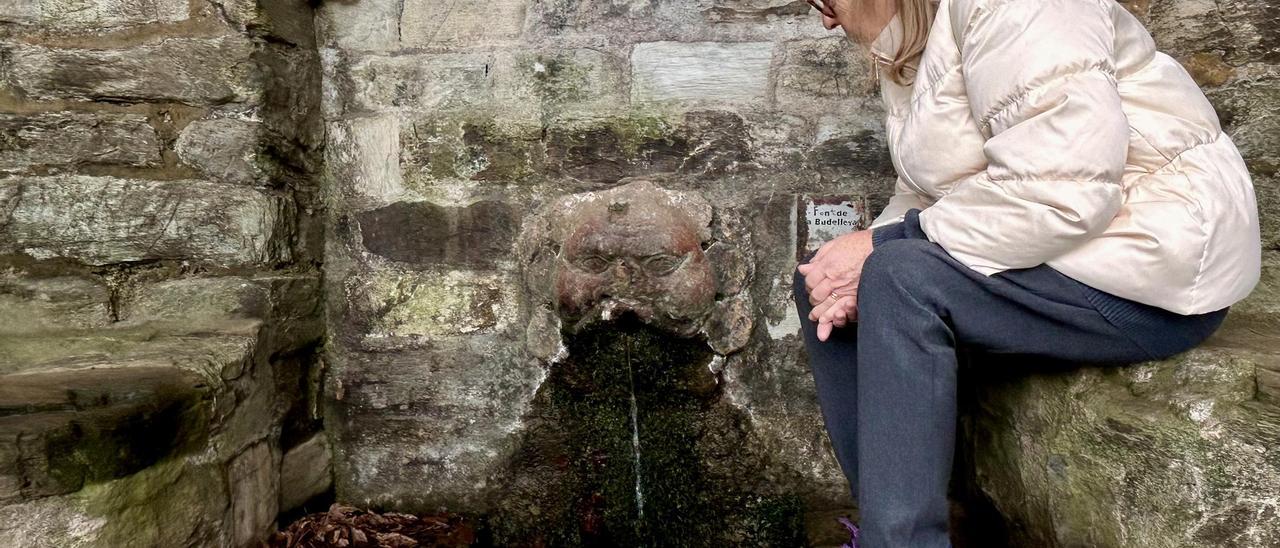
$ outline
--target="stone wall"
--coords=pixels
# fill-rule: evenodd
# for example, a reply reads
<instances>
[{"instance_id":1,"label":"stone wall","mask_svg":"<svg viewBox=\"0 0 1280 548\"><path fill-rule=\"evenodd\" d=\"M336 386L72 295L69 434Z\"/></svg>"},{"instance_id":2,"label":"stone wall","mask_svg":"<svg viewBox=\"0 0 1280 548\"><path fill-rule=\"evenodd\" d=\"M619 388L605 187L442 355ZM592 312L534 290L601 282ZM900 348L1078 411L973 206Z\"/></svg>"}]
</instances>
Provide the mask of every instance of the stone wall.
<instances>
[{"instance_id":1,"label":"stone wall","mask_svg":"<svg viewBox=\"0 0 1280 548\"><path fill-rule=\"evenodd\" d=\"M237 0L0 0L0 382L0 546L245 546L272 532L277 515L327 487L326 458L292 458L324 447L312 386L323 323L319 301L322 228L316 182L322 129L318 115L320 80L311 9L304 2Z\"/></svg>"},{"instance_id":2,"label":"stone wall","mask_svg":"<svg viewBox=\"0 0 1280 548\"><path fill-rule=\"evenodd\" d=\"M328 427L333 437L338 497L357 503L412 511L447 507L486 512L510 485L503 483L536 396L554 370L559 324L523 284L530 257L515 249L541 209L567 194L609 189L638 176L666 189L696 191L715 207L713 262L724 277L718 298L742 311L742 321L725 328L738 343L715 345L721 398L748 419L740 427L751 450L771 454L757 495L798 497L816 513L848 507L845 485L825 440L790 301L790 282L809 202L822 198L850 213L847 228L867 223L864 213L885 203L893 174L882 136L880 100L871 87L863 52L821 28L803 1L503 1L482 3L367 0L324 3L316 18L325 79L326 163L331 222L325 262L330 326Z\"/></svg>"},{"instance_id":3,"label":"stone wall","mask_svg":"<svg viewBox=\"0 0 1280 548\"><path fill-rule=\"evenodd\" d=\"M558 440L618 429L600 418L626 386L597 376L632 364L660 376L641 380L641 399L677 391L684 407L649 416L674 423L660 433L691 447L654 447L651 454L694 462L718 498L688 501L735 508L729 521L676 515L710 543L771 545L842 543L833 518L852 507L822 427L789 293L796 257L835 234L865 225L889 195L894 171L884 145L881 105L861 49L822 29L803 0L499 0L469 3L417 0L261 0L0 0L0 316L22 320L0 322L0 544L20 546L247 545L265 536L278 516L329 488L329 454L337 499L382 509L499 515L489 533L518 538L539 496L556 492ZM1267 266L1263 284L1210 345L1170 362L1119 369L1055 370L1027 361L972 360L956 495L991 545L1267 546L1277 543L1277 326L1280 246L1280 26L1265 0L1130 0L1125 3L1202 84L1255 176ZM577 207L641 179L635 187L686 208L714 278L710 308L685 340L631 325L621 345L614 330L563 325L545 269ZM669 355L691 356L697 366L662 376ZM572 398L583 386L595 386L591 408ZM579 420L568 426L547 423L557 413ZM632 363L634 341L650 341Z\"/></svg>"},{"instance_id":4,"label":"stone wall","mask_svg":"<svg viewBox=\"0 0 1280 548\"><path fill-rule=\"evenodd\" d=\"M747 310L747 321L736 325L744 344L716 349L722 397L745 415L746 445L773 453L762 494L793 494L803 501L812 524L850 504L824 438L788 295L788 280L798 253L830 235L814 218L844 203L859 225L884 204L893 172L883 145L880 105L858 48L821 29L803 2L782 0L613 0L597 2L508 0L479 4L367 0L325 3L316 19L324 68L331 226L326 255L331 370L328 424L335 443L338 495L354 502L402 509L491 508L538 393L556 369L558 324L520 282L530 263L515 244L529 229L533 213L564 195L611 188L638 177L672 190L699 192L715 207L715 238L744 259L712 261L746 288L733 302ZM1205 88L1256 177L1269 265L1280 246L1277 218L1277 25L1264 1L1153 0L1127 3L1150 26L1161 48L1178 58ZM1075 536L1056 524L1107 514L1122 523L1136 511L1126 500L1098 497L1096 509L1069 517L1026 492L1031 485L1003 479L1000 473L1044 474L1017 463L1020 446L1002 421L1021 421L1038 376L978 396L1011 408L966 418L969 431L989 429L993 438L971 441L963 472L971 505L989 504L1009 521L1009 538L1026 543L1179 545L1173 526ZM1264 497L1231 515L1249 512L1268 527L1266 487L1244 488L1245 475L1229 476L1231 496L1187 498L1200 525L1184 539L1223 541L1228 537L1206 532L1232 500ZM1217 371L1220 356L1267 355L1277 347L1254 340L1193 364ZM1233 318L1232 330L1274 326L1274 313L1241 313ZM1238 373L1263 384L1270 366L1241 358ZM1244 309L1272 311L1274 299L1267 284ZM1165 402L1192 388L1174 383L1150 392ZM1262 396L1231 393L1221 404L1251 406ZM1114 447L1082 439L1086 461ZM1259 532L1231 542L1257 546L1271 533ZM1091 369L1075 377L1046 382L1090 383ZM1173 460L1179 453L1162 445L1152 450ZM1153 406L1141 397L1120 406ZM1053 414L1067 431L1077 424ZM1177 427L1187 437L1197 428Z\"/></svg>"}]
</instances>

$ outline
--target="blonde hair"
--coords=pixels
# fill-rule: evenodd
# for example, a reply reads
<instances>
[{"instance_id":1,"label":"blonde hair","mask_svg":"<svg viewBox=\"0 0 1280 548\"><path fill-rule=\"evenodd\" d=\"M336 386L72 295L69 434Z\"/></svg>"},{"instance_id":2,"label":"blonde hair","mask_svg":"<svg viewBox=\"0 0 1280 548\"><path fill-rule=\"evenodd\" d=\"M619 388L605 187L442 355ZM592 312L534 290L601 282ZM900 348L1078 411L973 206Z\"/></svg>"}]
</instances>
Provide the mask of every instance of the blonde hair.
<instances>
[{"instance_id":1,"label":"blonde hair","mask_svg":"<svg viewBox=\"0 0 1280 548\"><path fill-rule=\"evenodd\" d=\"M892 81L900 85L909 85L914 81L915 67L923 53L934 16L936 0L898 0L898 12L903 28L903 38L900 46L890 63L888 75Z\"/></svg>"}]
</instances>

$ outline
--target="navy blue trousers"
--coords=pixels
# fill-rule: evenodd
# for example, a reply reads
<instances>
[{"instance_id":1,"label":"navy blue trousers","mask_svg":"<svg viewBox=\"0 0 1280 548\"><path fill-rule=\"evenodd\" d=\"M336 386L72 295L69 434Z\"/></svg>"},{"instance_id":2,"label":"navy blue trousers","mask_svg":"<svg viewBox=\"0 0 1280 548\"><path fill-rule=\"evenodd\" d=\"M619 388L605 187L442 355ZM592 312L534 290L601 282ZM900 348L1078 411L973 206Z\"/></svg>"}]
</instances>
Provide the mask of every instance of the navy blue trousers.
<instances>
[{"instance_id":1,"label":"navy blue trousers","mask_svg":"<svg viewBox=\"0 0 1280 548\"><path fill-rule=\"evenodd\" d=\"M797 271L793 290L826 427L839 463L849 481L860 510L863 548L929 548L949 546L947 489L952 468L957 416L957 347L988 353L1024 354L1082 363L1126 363L1165 358L1203 342L1222 322L1227 310L1188 317L1130 301L1129 325L1114 323L1096 309L1097 291L1046 266L1004 272L989 277L969 269L927 239L907 237L878 242L864 265L858 293L858 322L836 329L826 343L817 339L803 278Z\"/></svg>"}]
</instances>

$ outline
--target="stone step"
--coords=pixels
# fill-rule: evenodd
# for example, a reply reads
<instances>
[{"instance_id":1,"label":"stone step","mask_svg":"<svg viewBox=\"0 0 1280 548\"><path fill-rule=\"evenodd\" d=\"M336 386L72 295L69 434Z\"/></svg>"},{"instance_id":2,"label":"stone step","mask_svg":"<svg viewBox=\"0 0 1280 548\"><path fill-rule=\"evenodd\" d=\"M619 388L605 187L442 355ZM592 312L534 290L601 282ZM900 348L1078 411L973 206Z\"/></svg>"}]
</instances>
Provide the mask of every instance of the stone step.
<instances>
[{"instance_id":1,"label":"stone step","mask_svg":"<svg viewBox=\"0 0 1280 548\"><path fill-rule=\"evenodd\" d=\"M236 454L265 433L275 400L271 371L254 372L276 352L289 350L316 336L321 318L311 302L298 294L313 291L316 281L308 276L216 277L187 278L128 285L112 294L100 278L82 273L44 277L17 276L0 273L0 315L21 320L0 323L0 505L76 492L85 486L128 476L171 457L211 449L217 459Z\"/></svg>"},{"instance_id":2,"label":"stone step","mask_svg":"<svg viewBox=\"0 0 1280 548\"><path fill-rule=\"evenodd\" d=\"M0 504L74 492L86 484L127 476L166 458L205 447L214 424L218 395L228 390L226 381L239 377L255 360L256 322L243 322L236 330L202 333L168 333L151 328L106 328L98 330L0 337Z\"/></svg>"},{"instance_id":3,"label":"stone step","mask_svg":"<svg viewBox=\"0 0 1280 548\"><path fill-rule=\"evenodd\" d=\"M98 368L0 376L0 505L77 491L86 484L123 477L169 457L202 446L208 433L207 384L193 372L165 366L139 366L118 368Z\"/></svg>"},{"instance_id":4,"label":"stone step","mask_svg":"<svg viewBox=\"0 0 1280 548\"><path fill-rule=\"evenodd\" d=\"M0 337L0 376L98 368L168 367L192 371L202 377L227 379L236 377L247 359L252 357L259 322L245 320L237 325L229 323L220 331L168 332L150 326L33 334L24 336Z\"/></svg>"},{"instance_id":5,"label":"stone step","mask_svg":"<svg viewBox=\"0 0 1280 548\"><path fill-rule=\"evenodd\" d=\"M293 350L318 339L323 329L323 315L315 298L318 288L318 277L308 274L278 274L251 277L233 276L181 278L152 282L123 283L112 291L100 277L79 273L39 277L18 269L0 270L0 316L9 320L0 323L0 376L46 370L162 364L187 369L212 378L230 379L238 376L243 361L258 347L263 355Z\"/></svg>"}]
</instances>

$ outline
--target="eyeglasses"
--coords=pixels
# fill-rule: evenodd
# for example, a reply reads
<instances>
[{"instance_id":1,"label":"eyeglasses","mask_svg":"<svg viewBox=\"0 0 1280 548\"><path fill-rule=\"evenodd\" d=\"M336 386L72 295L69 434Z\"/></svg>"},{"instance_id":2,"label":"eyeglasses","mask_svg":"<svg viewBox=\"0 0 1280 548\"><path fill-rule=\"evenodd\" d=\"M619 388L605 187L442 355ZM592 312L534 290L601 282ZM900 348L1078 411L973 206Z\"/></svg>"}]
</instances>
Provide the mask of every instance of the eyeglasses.
<instances>
[{"instance_id":1,"label":"eyeglasses","mask_svg":"<svg viewBox=\"0 0 1280 548\"><path fill-rule=\"evenodd\" d=\"M836 18L835 11L829 3L829 0L807 0L808 4L825 16L831 18Z\"/></svg>"}]
</instances>

